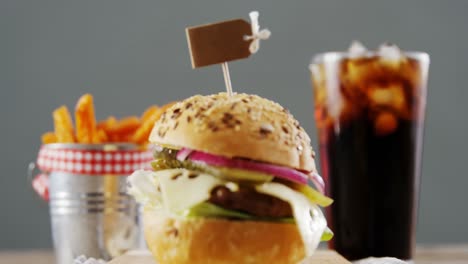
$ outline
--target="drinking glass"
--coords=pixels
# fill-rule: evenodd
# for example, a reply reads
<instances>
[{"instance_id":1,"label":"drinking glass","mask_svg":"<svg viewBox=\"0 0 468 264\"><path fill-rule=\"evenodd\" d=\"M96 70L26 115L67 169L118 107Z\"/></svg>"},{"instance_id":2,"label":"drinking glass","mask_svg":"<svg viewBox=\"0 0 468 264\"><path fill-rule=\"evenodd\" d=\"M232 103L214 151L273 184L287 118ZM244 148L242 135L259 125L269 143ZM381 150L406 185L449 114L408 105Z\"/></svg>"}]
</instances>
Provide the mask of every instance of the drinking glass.
<instances>
[{"instance_id":1,"label":"drinking glass","mask_svg":"<svg viewBox=\"0 0 468 264\"><path fill-rule=\"evenodd\" d=\"M396 47L388 47L394 49L384 52L373 52L367 51L357 56L349 52L330 52L317 55L310 66L312 78L315 104L315 118L318 129L319 138L321 171L327 186L326 192L335 201L326 211L329 223L335 235L329 246L350 260L356 260L372 256L379 257L389 256L411 261L415 244L415 230L417 215L423 133L429 60L429 55L421 52L400 52Z\"/></svg>"}]
</instances>

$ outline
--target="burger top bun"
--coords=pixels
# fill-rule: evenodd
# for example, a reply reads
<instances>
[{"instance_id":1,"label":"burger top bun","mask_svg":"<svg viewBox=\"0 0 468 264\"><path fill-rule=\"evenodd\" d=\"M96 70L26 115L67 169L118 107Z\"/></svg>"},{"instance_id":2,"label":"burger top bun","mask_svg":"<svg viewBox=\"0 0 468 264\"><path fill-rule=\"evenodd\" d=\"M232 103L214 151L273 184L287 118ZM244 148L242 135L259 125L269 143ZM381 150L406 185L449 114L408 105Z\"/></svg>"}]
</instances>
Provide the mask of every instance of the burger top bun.
<instances>
[{"instance_id":1,"label":"burger top bun","mask_svg":"<svg viewBox=\"0 0 468 264\"><path fill-rule=\"evenodd\" d=\"M284 166L306 171L315 171L314 153L310 144L310 138L300 124L287 110L277 103L256 95L242 94L234 94L230 96L224 93L205 96L196 95L177 103L167 110L156 123L150 135L150 142L160 145L178 148L184 147L230 158L245 158Z\"/></svg>"}]
</instances>

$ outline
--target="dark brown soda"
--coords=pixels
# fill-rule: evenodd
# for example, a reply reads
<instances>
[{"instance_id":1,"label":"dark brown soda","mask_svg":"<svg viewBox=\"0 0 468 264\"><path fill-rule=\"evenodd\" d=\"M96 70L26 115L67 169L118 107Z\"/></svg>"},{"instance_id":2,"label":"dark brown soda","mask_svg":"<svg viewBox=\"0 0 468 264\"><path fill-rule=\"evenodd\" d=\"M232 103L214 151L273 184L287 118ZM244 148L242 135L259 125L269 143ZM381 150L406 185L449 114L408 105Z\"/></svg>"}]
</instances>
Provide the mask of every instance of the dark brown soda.
<instances>
[{"instance_id":1,"label":"dark brown soda","mask_svg":"<svg viewBox=\"0 0 468 264\"><path fill-rule=\"evenodd\" d=\"M376 135L374 129L374 123L366 118L350 121L341 128L339 134L329 130L327 140L321 144L320 149L322 168L327 167L326 177L328 194L337 202L328 208L328 213L330 224L335 236L331 243L333 248L350 260L354 260L372 256L380 257L389 256L405 259L411 259L416 217L416 211L414 199L417 195L419 176L415 175L418 170L415 156L417 145L416 138L418 126L410 121L399 120L398 128L391 134L382 136Z\"/></svg>"}]
</instances>

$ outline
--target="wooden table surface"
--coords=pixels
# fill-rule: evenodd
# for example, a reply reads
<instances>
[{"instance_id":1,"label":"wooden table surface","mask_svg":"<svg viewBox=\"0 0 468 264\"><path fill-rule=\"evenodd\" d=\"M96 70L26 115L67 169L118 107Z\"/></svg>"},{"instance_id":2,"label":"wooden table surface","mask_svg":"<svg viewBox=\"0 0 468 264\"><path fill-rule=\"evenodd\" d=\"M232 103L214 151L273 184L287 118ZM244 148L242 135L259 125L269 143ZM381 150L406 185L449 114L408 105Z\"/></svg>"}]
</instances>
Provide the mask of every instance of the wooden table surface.
<instances>
[{"instance_id":1,"label":"wooden table surface","mask_svg":"<svg viewBox=\"0 0 468 264\"><path fill-rule=\"evenodd\" d=\"M418 264L468 264L468 244L466 245L455 245L433 246L419 246L416 252L415 263ZM0 251L0 264L50 264L54 263L53 253L50 251Z\"/></svg>"}]
</instances>

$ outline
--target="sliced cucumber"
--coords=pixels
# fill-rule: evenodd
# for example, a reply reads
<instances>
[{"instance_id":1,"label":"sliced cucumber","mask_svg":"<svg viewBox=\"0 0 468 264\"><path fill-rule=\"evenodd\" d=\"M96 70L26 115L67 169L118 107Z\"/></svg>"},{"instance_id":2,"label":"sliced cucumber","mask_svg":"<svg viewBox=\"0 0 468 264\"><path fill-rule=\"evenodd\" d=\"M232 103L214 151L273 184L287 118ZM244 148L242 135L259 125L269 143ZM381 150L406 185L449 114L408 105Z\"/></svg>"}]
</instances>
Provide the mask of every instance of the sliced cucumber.
<instances>
[{"instance_id":1,"label":"sliced cucumber","mask_svg":"<svg viewBox=\"0 0 468 264\"><path fill-rule=\"evenodd\" d=\"M227 181L231 181L262 182L269 182L273 180L274 176L267 174L259 172L232 168L212 166L207 165L193 162L189 161L178 161L180 160L165 157L158 156L151 164L154 170L160 170L176 168L184 168L190 170L197 171L209 174Z\"/></svg>"},{"instance_id":2,"label":"sliced cucumber","mask_svg":"<svg viewBox=\"0 0 468 264\"><path fill-rule=\"evenodd\" d=\"M312 202L323 207L326 207L333 203L333 199L330 198L322 194L311 187L307 185L296 185L295 188L296 189L303 194Z\"/></svg>"},{"instance_id":3,"label":"sliced cucumber","mask_svg":"<svg viewBox=\"0 0 468 264\"><path fill-rule=\"evenodd\" d=\"M245 170L232 168L220 167L211 166L205 165L201 165L205 167L205 172L217 177L224 179L228 181L237 181L260 182L269 182L273 180L274 176L267 174L259 172Z\"/></svg>"}]
</instances>

